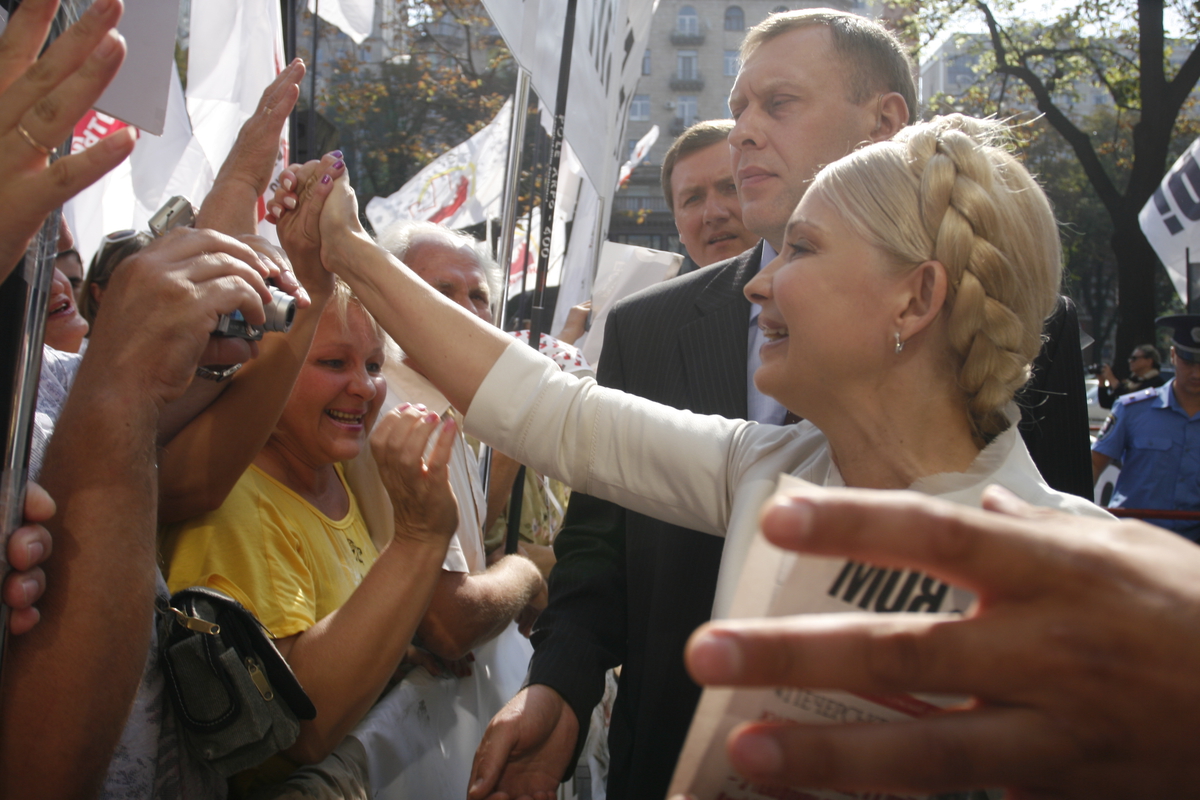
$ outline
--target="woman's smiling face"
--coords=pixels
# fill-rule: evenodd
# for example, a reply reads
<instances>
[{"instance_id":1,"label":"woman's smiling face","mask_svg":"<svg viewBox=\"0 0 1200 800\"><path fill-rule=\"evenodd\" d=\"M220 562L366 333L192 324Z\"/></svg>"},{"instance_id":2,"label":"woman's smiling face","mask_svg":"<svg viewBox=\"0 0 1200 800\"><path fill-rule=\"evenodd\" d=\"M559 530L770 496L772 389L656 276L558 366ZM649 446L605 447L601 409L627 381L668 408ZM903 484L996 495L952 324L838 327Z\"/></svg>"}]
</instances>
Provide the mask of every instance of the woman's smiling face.
<instances>
[{"instance_id":1,"label":"woman's smiling face","mask_svg":"<svg viewBox=\"0 0 1200 800\"><path fill-rule=\"evenodd\" d=\"M767 340L761 349L762 365L755 374L755 386L806 418L815 412L814 402L823 396L837 402L839 392L854 391L857 378L869 377L877 364L890 353L894 331L896 277L888 269L888 260L884 253L855 234L817 193L808 191L788 222L782 251L745 288L746 297L762 307L758 320Z\"/></svg>"},{"instance_id":2,"label":"woman's smiling face","mask_svg":"<svg viewBox=\"0 0 1200 800\"><path fill-rule=\"evenodd\" d=\"M360 451L379 411L386 394L386 385L381 373L384 357L383 344L361 307L352 301L347 307L346 322L342 324L332 303L324 310L311 348L273 435L284 446L312 466L321 466L354 458Z\"/></svg>"}]
</instances>

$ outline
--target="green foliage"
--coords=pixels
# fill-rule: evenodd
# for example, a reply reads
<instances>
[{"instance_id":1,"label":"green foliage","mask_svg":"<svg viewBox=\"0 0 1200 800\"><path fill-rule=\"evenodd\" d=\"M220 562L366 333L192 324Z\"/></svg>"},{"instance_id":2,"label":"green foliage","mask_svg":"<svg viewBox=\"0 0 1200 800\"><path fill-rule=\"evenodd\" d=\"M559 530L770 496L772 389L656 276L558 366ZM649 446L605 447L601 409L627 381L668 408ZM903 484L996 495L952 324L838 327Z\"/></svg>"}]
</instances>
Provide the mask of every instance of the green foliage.
<instances>
[{"instance_id":1,"label":"green foliage","mask_svg":"<svg viewBox=\"0 0 1200 800\"><path fill-rule=\"evenodd\" d=\"M387 0L397 6L400 30L386 32L405 46L388 61L372 63L360 59L360 50L342 44L316 100L319 113L337 128L338 145L345 153L355 187L362 199L392 194L432 159L473 135L495 116L515 83L515 68L510 55L479 3L472 0L441 0L437 3L411 4L405 0Z\"/></svg>"}]
</instances>

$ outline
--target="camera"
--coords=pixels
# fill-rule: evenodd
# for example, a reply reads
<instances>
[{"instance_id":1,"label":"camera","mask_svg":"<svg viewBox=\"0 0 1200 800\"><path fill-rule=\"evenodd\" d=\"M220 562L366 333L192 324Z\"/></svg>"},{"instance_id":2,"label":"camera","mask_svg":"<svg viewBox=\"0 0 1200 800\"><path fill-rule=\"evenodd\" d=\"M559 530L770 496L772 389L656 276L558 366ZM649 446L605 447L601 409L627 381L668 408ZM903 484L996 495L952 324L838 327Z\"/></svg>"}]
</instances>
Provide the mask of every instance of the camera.
<instances>
[{"instance_id":1,"label":"camera","mask_svg":"<svg viewBox=\"0 0 1200 800\"><path fill-rule=\"evenodd\" d=\"M291 327L296 311L296 304L294 298L272 286L268 286L272 300L264 304L265 322L260 326L250 325L238 311L220 317L213 335L242 338L248 340L261 340L265 332L287 332ZM155 237L162 237L176 227L193 227L195 220L195 210L185 197L175 195L150 219L149 226Z\"/></svg>"}]
</instances>

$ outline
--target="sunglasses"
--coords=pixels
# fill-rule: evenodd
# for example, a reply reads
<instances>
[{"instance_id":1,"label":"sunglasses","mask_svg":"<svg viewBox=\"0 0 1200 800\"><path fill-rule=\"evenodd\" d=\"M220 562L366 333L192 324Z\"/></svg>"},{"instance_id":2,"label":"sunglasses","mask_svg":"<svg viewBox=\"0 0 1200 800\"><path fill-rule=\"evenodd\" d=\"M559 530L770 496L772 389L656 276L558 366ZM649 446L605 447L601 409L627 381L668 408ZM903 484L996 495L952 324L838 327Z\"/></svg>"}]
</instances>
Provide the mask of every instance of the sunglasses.
<instances>
[{"instance_id":1,"label":"sunglasses","mask_svg":"<svg viewBox=\"0 0 1200 800\"><path fill-rule=\"evenodd\" d=\"M103 237L94 262L97 265L105 263L112 250L123 245L132 240L136 239L140 232L135 229L127 229L107 234Z\"/></svg>"}]
</instances>

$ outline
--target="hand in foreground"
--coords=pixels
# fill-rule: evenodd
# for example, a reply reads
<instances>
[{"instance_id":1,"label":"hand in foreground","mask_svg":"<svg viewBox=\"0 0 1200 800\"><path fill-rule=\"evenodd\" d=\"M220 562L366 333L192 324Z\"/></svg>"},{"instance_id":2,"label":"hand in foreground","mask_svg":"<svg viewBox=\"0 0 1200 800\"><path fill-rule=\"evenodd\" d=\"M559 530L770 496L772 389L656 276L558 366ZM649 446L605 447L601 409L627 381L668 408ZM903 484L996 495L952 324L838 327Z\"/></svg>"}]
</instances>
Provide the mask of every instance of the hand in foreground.
<instances>
[{"instance_id":1,"label":"hand in foreground","mask_svg":"<svg viewBox=\"0 0 1200 800\"><path fill-rule=\"evenodd\" d=\"M272 269L249 246L214 231L178 228L122 262L110 280L83 365L102 363L118 385L148 391L159 406L178 398L191 381L202 354L208 346L220 315L239 310L252 325L264 322L263 303L270 299L264 279ZM217 363L237 363L250 357L252 351L244 341L228 339L221 343L225 350Z\"/></svg>"},{"instance_id":2,"label":"hand in foreground","mask_svg":"<svg viewBox=\"0 0 1200 800\"><path fill-rule=\"evenodd\" d=\"M377 463L380 475L393 505L397 537L411 537L446 542L457 528L458 520L457 501L449 482L448 467L458 426L450 415L444 421L435 413L418 411L416 407L405 404L390 412L381 419L370 437L372 454ZM437 431L438 438L428 458L423 457L430 438Z\"/></svg>"},{"instance_id":3,"label":"hand in foreground","mask_svg":"<svg viewBox=\"0 0 1200 800\"><path fill-rule=\"evenodd\" d=\"M567 772L579 736L579 724L573 710L556 691L546 685L534 684L523 689L498 712L488 725L474 759L468 796L469 800L553 800L563 776Z\"/></svg>"},{"instance_id":4,"label":"hand in foreground","mask_svg":"<svg viewBox=\"0 0 1200 800\"><path fill-rule=\"evenodd\" d=\"M9 631L15 635L26 633L38 623L40 615L34 604L39 600L45 588L45 575L40 566L51 555L52 543L50 534L42 524L48 521L55 513L55 504L45 490L32 481L27 484L23 525L13 532L7 543L7 558L12 571L4 578L3 601L10 608Z\"/></svg>"},{"instance_id":5,"label":"hand in foreground","mask_svg":"<svg viewBox=\"0 0 1200 800\"><path fill-rule=\"evenodd\" d=\"M66 155L49 165L49 152L62 144L82 115L92 106L121 66L125 51L124 41L114 29L123 12L121 0L98 0L38 58L58 6L57 0L26 0L13 14L0 39L0 173L5 176L0 189L0 281L15 267L48 213L97 180L130 155L136 136L132 128L123 128L79 154Z\"/></svg>"},{"instance_id":6,"label":"hand in foreground","mask_svg":"<svg viewBox=\"0 0 1200 800\"><path fill-rule=\"evenodd\" d=\"M789 549L920 569L977 592L979 608L964 620L924 619L911 615L819 615L708 624L694 633L687 650L688 669L700 684L817 687L872 693L920 691L975 695L973 706L909 722L837 726L743 725L731 734L727 748L734 766L753 781L799 787L918 792L1005 786L1012 797L1129 798L1191 797L1200 794L1200 762L1195 757L1194 734L1200 722L1200 694L1194 685L1200 668L1200 548L1172 533L1138 522L1107 521L1032 508L998 487L990 488L981 511L907 493L820 489L772 499L762 515L763 531L772 542Z\"/></svg>"}]
</instances>

